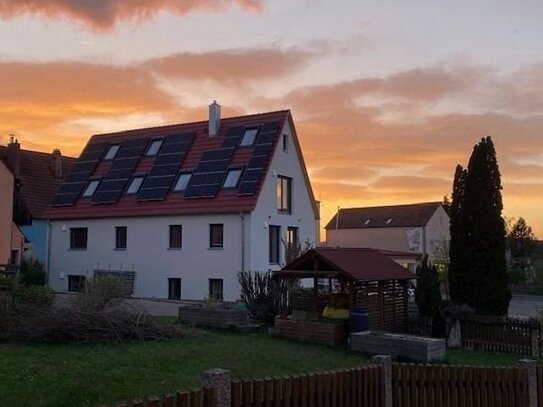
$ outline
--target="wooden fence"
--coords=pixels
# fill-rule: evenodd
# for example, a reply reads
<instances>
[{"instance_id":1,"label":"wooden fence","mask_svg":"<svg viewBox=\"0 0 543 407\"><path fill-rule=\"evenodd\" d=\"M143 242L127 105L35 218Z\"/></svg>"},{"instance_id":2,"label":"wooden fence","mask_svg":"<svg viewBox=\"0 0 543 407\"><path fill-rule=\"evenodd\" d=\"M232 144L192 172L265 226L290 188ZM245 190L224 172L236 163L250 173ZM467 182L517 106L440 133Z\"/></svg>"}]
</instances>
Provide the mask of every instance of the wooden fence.
<instances>
[{"instance_id":1,"label":"wooden fence","mask_svg":"<svg viewBox=\"0 0 543 407\"><path fill-rule=\"evenodd\" d=\"M434 365L394 364L392 370L393 407L400 407L437 406L450 407L454 406L463 407L523 407L528 406L528 383L526 370L517 367L503 368Z\"/></svg>"},{"instance_id":2,"label":"wooden fence","mask_svg":"<svg viewBox=\"0 0 543 407\"><path fill-rule=\"evenodd\" d=\"M518 407L543 406L543 368L536 368L533 361L529 367L523 365L516 367L487 367L408 364L390 364L390 356L387 361L380 365L370 365L344 370L259 379L238 380L230 381L228 371L225 379L215 388L202 388L190 391L183 391L161 397L150 397L146 401L136 400L130 403L115 403L116 407L260 407L267 406L272 407L310 407L314 406L331 407L355 406L366 407ZM222 398L217 395L226 389L229 395Z\"/></svg>"},{"instance_id":3,"label":"wooden fence","mask_svg":"<svg viewBox=\"0 0 543 407\"><path fill-rule=\"evenodd\" d=\"M521 355L528 355L539 356L539 344L541 333L539 321L535 320L527 320L507 318L507 319L480 318L465 320L461 321L461 329L462 347L470 349L478 349L488 351L492 351L514 353Z\"/></svg>"}]
</instances>

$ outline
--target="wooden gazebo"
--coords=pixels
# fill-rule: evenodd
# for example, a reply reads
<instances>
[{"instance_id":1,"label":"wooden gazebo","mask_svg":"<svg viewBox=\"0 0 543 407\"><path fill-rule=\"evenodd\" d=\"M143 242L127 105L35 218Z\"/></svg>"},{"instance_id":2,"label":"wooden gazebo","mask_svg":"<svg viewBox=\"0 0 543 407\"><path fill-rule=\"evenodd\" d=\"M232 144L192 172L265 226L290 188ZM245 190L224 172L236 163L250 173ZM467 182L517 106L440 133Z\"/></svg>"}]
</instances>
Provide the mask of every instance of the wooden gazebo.
<instances>
[{"instance_id":1,"label":"wooden gazebo","mask_svg":"<svg viewBox=\"0 0 543 407\"><path fill-rule=\"evenodd\" d=\"M363 308L368 312L370 330L389 332L407 332L408 284L409 280L416 278L415 275L378 250L366 248L336 248L321 247L310 250L287 265L282 269L274 273L276 279L285 280L313 279L313 288L310 292L311 300L299 301L295 298L290 298L290 306L301 307L307 310L314 310L312 322L318 322L318 318L326 305L334 302L334 296L340 295L347 299L347 305L351 312L356 309ZM287 312L277 318L288 320Z\"/></svg>"}]
</instances>

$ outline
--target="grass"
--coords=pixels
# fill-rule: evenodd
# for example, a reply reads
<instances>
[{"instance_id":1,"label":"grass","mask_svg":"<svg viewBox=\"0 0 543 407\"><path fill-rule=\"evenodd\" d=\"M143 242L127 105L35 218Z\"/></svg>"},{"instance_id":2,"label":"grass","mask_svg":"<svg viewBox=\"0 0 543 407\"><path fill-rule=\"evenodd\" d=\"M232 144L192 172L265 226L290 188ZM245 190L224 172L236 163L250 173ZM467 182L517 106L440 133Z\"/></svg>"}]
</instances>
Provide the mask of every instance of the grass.
<instances>
[{"instance_id":1,"label":"grass","mask_svg":"<svg viewBox=\"0 0 543 407\"><path fill-rule=\"evenodd\" d=\"M210 368L219 367L231 370L234 377L261 377L269 375L281 375L360 365L366 361L366 357L317 345L304 344L277 339L264 334L219 333L212 331L196 331L194 335L179 339L142 344L136 343L113 345L26 345L6 344L0 345L0 405L13 407L24 406L92 406L138 396L169 393L179 388L190 388L200 384L202 372Z\"/></svg>"},{"instance_id":2,"label":"grass","mask_svg":"<svg viewBox=\"0 0 543 407\"><path fill-rule=\"evenodd\" d=\"M447 361L452 365L466 365L489 366L513 366L518 365L518 360L522 358L521 356L514 354L483 351L462 349L449 349L447 352Z\"/></svg>"}]
</instances>

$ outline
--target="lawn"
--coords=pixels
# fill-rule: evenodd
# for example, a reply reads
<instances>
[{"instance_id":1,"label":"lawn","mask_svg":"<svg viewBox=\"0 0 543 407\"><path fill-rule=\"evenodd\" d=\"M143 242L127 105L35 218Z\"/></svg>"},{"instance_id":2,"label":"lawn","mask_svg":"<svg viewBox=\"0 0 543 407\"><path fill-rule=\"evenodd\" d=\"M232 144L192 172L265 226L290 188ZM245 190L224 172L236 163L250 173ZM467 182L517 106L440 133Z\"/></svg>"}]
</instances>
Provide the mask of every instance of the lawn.
<instances>
[{"instance_id":1,"label":"lawn","mask_svg":"<svg viewBox=\"0 0 543 407\"><path fill-rule=\"evenodd\" d=\"M467 365L490 366L513 366L518 365L518 361L523 357L515 354L492 352L462 349L449 349L447 352L447 363L454 365Z\"/></svg>"},{"instance_id":2,"label":"lawn","mask_svg":"<svg viewBox=\"0 0 543 407\"><path fill-rule=\"evenodd\" d=\"M200 384L202 371L216 367L230 369L234 377L257 377L305 372L360 365L366 361L365 356L331 349L323 346L297 343L278 339L262 334L221 333L201 330L185 338L143 344L135 343L116 345L0 345L0 406L56 406L92 406L138 396L169 393L179 388L190 388Z\"/></svg>"}]
</instances>

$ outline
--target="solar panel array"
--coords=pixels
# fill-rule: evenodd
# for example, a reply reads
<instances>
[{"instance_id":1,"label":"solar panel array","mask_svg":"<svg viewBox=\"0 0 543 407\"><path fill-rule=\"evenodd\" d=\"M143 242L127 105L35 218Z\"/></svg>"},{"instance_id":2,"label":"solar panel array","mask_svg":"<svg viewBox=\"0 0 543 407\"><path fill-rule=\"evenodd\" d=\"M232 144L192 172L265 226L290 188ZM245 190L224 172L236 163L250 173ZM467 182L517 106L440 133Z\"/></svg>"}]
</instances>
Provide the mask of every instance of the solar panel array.
<instances>
[{"instance_id":1,"label":"solar panel array","mask_svg":"<svg viewBox=\"0 0 543 407\"><path fill-rule=\"evenodd\" d=\"M252 195L257 192L258 185L262 177L276 138L277 133L281 122L271 122L262 125L256 137L252 156L243 174L238 187L238 195Z\"/></svg>"},{"instance_id":2,"label":"solar panel array","mask_svg":"<svg viewBox=\"0 0 543 407\"><path fill-rule=\"evenodd\" d=\"M153 166L145 178L137 194L138 201L163 200L168 195L195 137L193 132L166 136L154 159ZM207 198L216 196L220 190L227 173L233 155L246 129L256 127L237 126L229 128L220 148L204 152L188 183L184 194L185 198ZM148 137L121 142L107 174L102 179L91 199L93 204L117 202L121 197L148 145L152 141ZM81 196L98 164L103 159L105 152L114 144L109 142L95 142L88 144L57 193L52 202L52 206L71 206ZM237 195L252 195L256 192L271 154L281 122L267 122L258 127L251 158L243 173L237 189Z\"/></svg>"},{"instance_id":3,"label":"solar panel array","mask_svg":"<svg viewBox=\"0 0 543 407\"><path fill-rule=\"evenodd\" d=\"M52 202L52 206L68 206L73 205L80 195L87 184L95 168L109 143L89 143L82 153L77 163L73 166L71 171L60 187Z\"/></svg>"},{"instance_id":4,"label":"solar panel array","mask_svg":"<svg viewBox=\"0 0 543 407\"><path fill-rule=\"evenodd\" d=\"M139 161L147 145L148 139L136 139L126 141L120 144L119 150L113 160L110 168L108 172L100 183L92 198L92 203L110 203L117 202L121 196Z\"/></svg>"},{"instance_id":5,"label":"solar panel array","mask_svg":"<svg viewBox=\"0 0 543 407\"><path fill-rule=\"evenodd\" d=\"M165 139L158 152L153 165L149 173L146 177L137 195L137 200L164 200L172 185L194 138L194 133L186 133L184 134L170 135Z\"/></svg>"},{"instance_id":6,"label":"solar panel array","mask_svg":"<svg viewBox=\"0 0 543 407\"><path fill-rule=\"evenodd\" d=\"M234 147L226 147L204 152L198 165L193 172L184 194L185 198L207 198L214 197L219 191L235 149Z\"/></svg>"}]
</instances>

